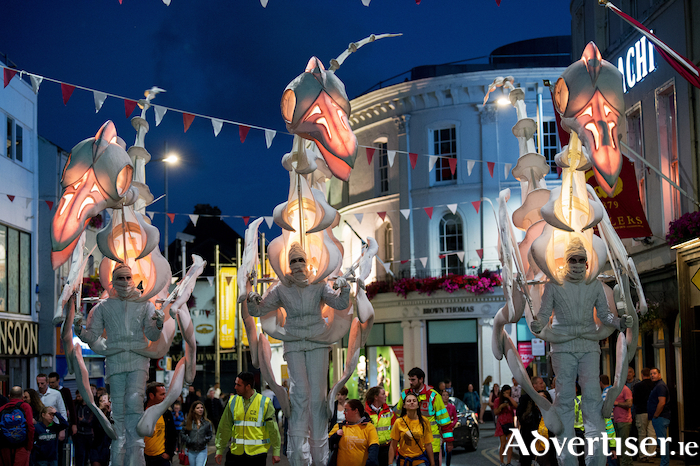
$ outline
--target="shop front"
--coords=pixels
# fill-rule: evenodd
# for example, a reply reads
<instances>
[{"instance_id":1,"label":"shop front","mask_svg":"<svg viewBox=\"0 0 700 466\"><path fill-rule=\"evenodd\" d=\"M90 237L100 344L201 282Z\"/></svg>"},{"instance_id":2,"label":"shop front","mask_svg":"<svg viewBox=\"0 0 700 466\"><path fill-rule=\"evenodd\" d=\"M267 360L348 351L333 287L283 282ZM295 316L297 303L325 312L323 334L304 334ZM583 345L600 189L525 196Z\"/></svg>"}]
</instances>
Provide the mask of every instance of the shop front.
<instances>
[{"instance_id":1,"label":"shop front","mask_svg":"<svg viewBox=\"0 0 700 466\"><path fill-rule=\"evenodd\" d=\"M31 387L30 380L30 368L35 365L35 359L38 355L38 323L26 320L16 320L0 318L0 393L7 396L12 386Z\"/></svg>"}]
</instances>

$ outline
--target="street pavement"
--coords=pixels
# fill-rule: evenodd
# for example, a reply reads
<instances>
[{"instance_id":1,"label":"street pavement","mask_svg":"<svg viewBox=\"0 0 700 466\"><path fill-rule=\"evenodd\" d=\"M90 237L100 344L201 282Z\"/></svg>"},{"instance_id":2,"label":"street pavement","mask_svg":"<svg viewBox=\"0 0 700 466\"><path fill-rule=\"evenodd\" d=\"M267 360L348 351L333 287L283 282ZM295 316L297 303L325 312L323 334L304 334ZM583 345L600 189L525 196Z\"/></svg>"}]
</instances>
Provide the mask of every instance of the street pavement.
<instances>
[{"instance_id":1,"label":"street pavement","mask_svg":"<svg viewBox=\"0 0 700 466\"><path fill-rule=\"evenodd\" d=\"M456 466L498 466L501 464L499 458L499 440L494 436L495 428L492 421L480 425L480 437L477 450L473 452L468 452L461 448L454 450L452 457L451 465ZM206 465L209 466L216 466L215 457L215 448L213 444L209 446L209 454ZM659 466L659 459L655 459L652 463L645 463L634 461L634 466ZM678 459L671 459L670 466L683 466L684 462ZM287 458L283 455L278 466L289 466ZM519 466L518 456L516 452L513 457L513 461L512 466ZM270 454L267 461L267 466L272 466L272 455ZM180 466L176 456L173 462L173 466Z\"/></svg>"}]
</instances>

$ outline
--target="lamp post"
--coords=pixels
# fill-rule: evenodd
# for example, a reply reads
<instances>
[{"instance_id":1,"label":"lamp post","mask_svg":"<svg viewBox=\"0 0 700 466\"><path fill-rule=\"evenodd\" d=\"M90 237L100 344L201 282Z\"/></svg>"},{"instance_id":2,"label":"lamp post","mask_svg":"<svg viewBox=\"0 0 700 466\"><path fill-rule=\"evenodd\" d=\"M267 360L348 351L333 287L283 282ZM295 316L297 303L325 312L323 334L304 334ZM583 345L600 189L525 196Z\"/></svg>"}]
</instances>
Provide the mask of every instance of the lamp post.
<instances>
[{"instance_id":1,"label":"lamp post","mask_svg":"<svg viewBox=\"0 0 700 466\"><path fill-rule=\"evenodd\" d=\"M168 193L168 165L176 163L179 159L177 155L173 153L167 154L167 142L165 148L166 156L160 159L154 160L156 162L164 162L164 180L165 202L164 240L164 249L166 262L169 258L168 247L168 200L169 202Z\"/></svg>"}]
</instances>

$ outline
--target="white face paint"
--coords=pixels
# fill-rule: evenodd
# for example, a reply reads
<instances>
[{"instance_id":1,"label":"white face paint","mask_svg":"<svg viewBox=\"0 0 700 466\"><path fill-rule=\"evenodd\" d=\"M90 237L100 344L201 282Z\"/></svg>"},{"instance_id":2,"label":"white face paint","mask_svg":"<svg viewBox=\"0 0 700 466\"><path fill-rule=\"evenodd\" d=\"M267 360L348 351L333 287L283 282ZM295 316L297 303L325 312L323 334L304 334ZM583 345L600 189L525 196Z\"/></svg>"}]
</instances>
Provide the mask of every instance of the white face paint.
<instances>
[{"instance_id":1,"label":"white face paint","mask_svg":"<svg viewBox=\"0 0 700 466\"><path fill-rule=\"evenodd\" d=\"M300 257L296 257L290 260L290 269L295 278L302 279L306 278L306 260Z\"/></svg>"},{"instance_id":2,"label":"white face paint","mask_svg":"<svg viewBox=\"0 0 700 466\"><path fill-rule=\"evenodd\" d=\"M581 256L573 256L568 259L567 264L567 278L571 281L579 281L584 280L587 268L586 258Z\"/></svg>"},{"instance_id":3,"label":"white face paint","mask_svg":"<svg viewBox=\"0 0 700 466\"><path fill-rule=\"evenodd\" d=\"M118 276L113 278L112 284L115 290L120 298L124 299L128 297L134 292L135 286L132 276L128 275L129 276Z\"/></svg>"}]
</instances>

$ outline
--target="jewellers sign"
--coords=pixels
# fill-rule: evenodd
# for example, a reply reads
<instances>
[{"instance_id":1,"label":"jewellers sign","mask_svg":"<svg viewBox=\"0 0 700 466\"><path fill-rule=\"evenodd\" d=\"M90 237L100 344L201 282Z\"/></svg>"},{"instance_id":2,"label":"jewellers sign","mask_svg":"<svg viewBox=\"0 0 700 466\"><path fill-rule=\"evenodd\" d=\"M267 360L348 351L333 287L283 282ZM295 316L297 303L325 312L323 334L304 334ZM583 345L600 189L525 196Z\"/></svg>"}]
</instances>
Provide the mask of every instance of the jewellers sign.
<instances>
[{"instance_id":1,"label":"jewellers sign","mask_svg":"<svg viewBox=\"0 0 700 466\"><path fill-rule=\"evenodd\" d=\"M646 37L642 36L641 38L627 49L623 56L617 59L617 66L623 77L623 88L626 93L649 74L656 69L654 57L654 44L647 41Z\"/></svg>"},{"instance_id":2,"label":"jewellers sign","mask_svg":"<svg viewBox=\"0 0 700 466\"><path fill-rule=\"evenodd\" d=\"M475 312L475 306L456 306L454 307L447 307L423 308L423 314L447 314L458 313Z\"/></svg>"},{"instance_id":3,"label":"jewellers sign","mask_svg":"<svg viewBox=\"0 0 700 466\"><path fill-rule=\"evenodd\" d=\"M5 320L0 320L0 356L4 357L9 356L36 356L38 353L38 324L34 322Z\"/></svg>"}]
</instances>

